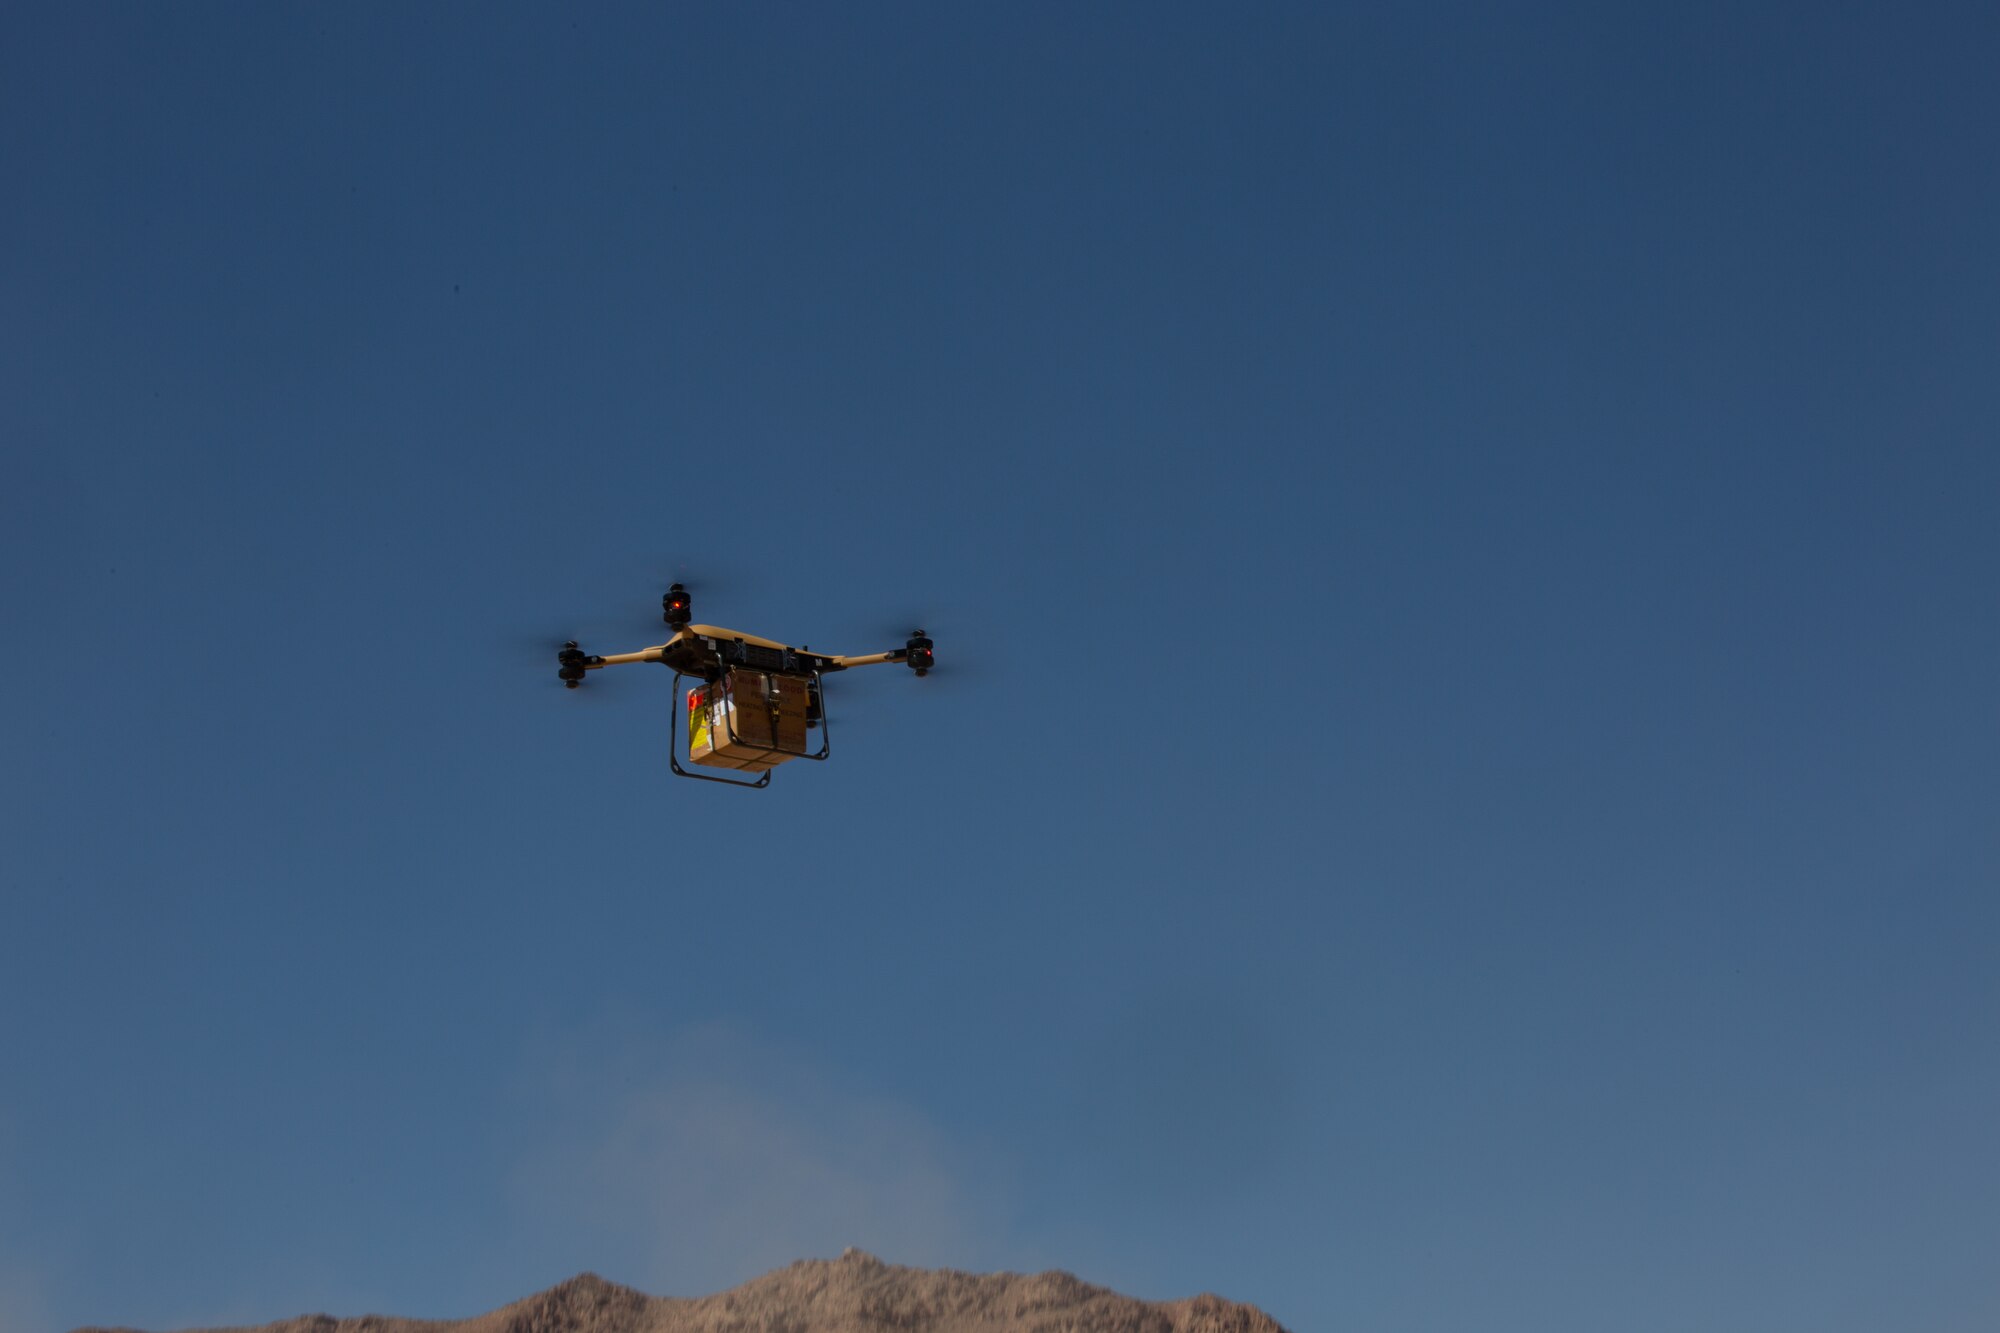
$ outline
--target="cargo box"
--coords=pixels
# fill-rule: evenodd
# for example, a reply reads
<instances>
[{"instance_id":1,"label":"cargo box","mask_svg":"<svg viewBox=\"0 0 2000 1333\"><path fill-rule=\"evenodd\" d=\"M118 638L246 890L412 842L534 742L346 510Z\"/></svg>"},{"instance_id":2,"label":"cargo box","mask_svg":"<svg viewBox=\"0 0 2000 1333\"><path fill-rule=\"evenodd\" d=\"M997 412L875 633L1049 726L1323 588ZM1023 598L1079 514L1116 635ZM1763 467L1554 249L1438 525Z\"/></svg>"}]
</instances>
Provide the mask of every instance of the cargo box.
<instances>
[{"instance_id":1,"label":"cargo box","mask_svg":"<svg viewBox=\"0 0 2000 1333\"><path fill-rule=\"evenodd\" d=\"M742 767L739 759L725 757L717 753L715 743L717 731L724 723L728 704L719 685L710 684L689 689L687 696L687 723L690 762L712 767L735 769Z\"/></svg>"},{"instance_id":2,"label":"cargo box","mask_svg":"<svg viewBox=\"0 0 2000 1333\"><path fill-rule=\"evenodd\" d=\"M721 680L688 691L689 758L695 764L760 773L807 752L808 681L799 678L737 668Z\"/></svg>"},{"instance_id":3,"label":"cargo box","mask_svg":"<svg viewBox=\"0 0 2000 1333\"><path fill-rule=\"evenodd\" d=\"M808 685L805 679L740 669L731 672L727 680L727 695L731 706L728 716L727 737L732 744L793 756L805 753L807 746Z\"/></svg>"}]
</instances>

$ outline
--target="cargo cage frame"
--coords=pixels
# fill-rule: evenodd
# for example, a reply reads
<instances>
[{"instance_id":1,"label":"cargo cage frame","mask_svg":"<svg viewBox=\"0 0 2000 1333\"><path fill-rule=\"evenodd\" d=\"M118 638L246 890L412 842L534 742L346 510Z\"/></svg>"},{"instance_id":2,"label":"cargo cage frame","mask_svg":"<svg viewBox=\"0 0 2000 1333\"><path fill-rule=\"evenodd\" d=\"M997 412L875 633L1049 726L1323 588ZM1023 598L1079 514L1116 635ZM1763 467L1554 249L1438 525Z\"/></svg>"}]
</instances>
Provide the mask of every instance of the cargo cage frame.
<instances>
[{"instance_id":1,"label":"cargo cage frame","mask_svg":"<svg viewBox=\"0 0 2000 1333\"><path fill-rule=\"evenodd\" d=\"M685 703L680 686L687 674L677 668L674 673L673 702L670 718L670 768L675 775L744 789L761 789L769 786L774 769L767 768L756 781L725 778L714 774L692 772L682 767L678 760L679 717ZM769 750L795 758L824 761L830 754L830 728L827 718L821 671L815 670L803 677L791 672L760 670L761 676L785 675L807 680L811 698L819 703L818 725L823 742L818 753ZM722 710L722 721L730 744L736 742L731 709ZM717 686L728 694L727 680L729 673L726 669L713 680L699 676L691 677Z\"/></svg>"}]
</instances>

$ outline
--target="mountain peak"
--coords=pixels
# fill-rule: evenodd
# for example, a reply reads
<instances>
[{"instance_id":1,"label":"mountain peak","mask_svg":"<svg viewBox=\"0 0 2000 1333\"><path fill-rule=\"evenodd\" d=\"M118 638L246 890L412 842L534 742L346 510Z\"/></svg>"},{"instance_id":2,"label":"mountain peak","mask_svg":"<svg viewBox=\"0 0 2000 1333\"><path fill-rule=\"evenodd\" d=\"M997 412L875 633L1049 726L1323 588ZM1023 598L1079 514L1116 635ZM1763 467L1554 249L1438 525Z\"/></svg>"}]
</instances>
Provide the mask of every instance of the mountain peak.
<instances>
[{"instance_id":1,"label":"mountain peak","mask_svg":"<svg viewBox=\"0 0 2000 1333\"><path fill-rule=\"evenodd\" d=\"M651 1301L644 1293L609 1281L592 1272L585 1272L506 1308L501 1314L511 1316L498 1326L507 1333L554 1333L589 1329L620 1330L635 1326Z\"/></svg>"},{"instance_id":2,"label":"mountain peak","mask_svg":"<svg viewBox=\"0 0 2000 1333\"><path fill-rule=\"evenodd\" d=\"M419 1321L373 1315L339 1319L320 1314L228 1333L743 1333L747 1330L782 1330L786 1333L1060 1333L1083 1328L1095 1333L1286 1333L1260 1310L1206 1293L1177 1301L1153 1302L1126 1297L1063 1272L977 1274L953 1270L895 1266L852 1246L834 1260L804 1260L717 1294L696 1299L654 1298L588 1271L488 1314L464 1320Z\"/></svg>"}]
</instances>

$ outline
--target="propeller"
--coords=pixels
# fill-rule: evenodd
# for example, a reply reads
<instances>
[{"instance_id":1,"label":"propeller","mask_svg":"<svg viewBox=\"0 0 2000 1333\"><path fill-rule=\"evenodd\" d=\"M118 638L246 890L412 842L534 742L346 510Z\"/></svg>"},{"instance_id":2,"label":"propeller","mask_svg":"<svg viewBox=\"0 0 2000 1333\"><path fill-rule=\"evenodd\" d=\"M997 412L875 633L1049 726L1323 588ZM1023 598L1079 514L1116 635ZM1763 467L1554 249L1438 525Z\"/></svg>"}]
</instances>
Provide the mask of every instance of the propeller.
<instances>
[{"instance_id":1,"label":"propeller","mask_svg":"<svg viewBox=\"0 0 2000 1333\"><path fill-rule=\"evenodd\" d=\"M918 690L934 696L940 689L951 695L980 680L985 673L979 664L954 654L950 640L945 645L946 656L940 659L933 635L925 627L905 628L879 636L873 643L879 644L881 639L902 640L904 649L912 655L904 660L911 673L925 682ZM827 678L827 694L839 693L837 710L829 699L828 712L837 712L843 720L856 714L870 715L882 708L900 706L890 700L903 698L903 688L890 667L871 667L858 671L842 672Z\"/></svg>"},{"instance_id":2,"label":"propeller","mask_svg":"<svg viewBox=\"0 0 2000 1333\"><path fill-rule=\"evenodd\" d=\"M894 620L871 620L862 624L861 631L870 642L885 640L902 640L912 635L926 633L918 626L929 626L934 629L941 625L949 632L957 617L919 612L902 616Z\"/></svg>"},{"instance_id":3,"label":"propeller","mask_svg":"<svg viewBox=\"0 0 2000 1333\"><path fill-rule=\"evenodd\" d=\"M714 575L705 568L698 569L686 564L676 563L669 569L664 569L652 574L653 586L667 592L678 589L691 599L696 596L707 598L733 596L746 580L733 574Z\"/></svg>"},{"instance_id":4,"label":"propeller","mask_svg":"<svg viewBox=\"0 0 2000 1333\"><path fill-rule=\"evenodd\" d=\"M507 676L534 682L536 689L559 683L570 689L576 689L586 679L581 666L577 666L575 678L568 675L573 661L568 655L574 652L580 660L590 656L581 647L582 642L606 643L605 638L596 634L561 638L550 635L518 634L500 637L498 644L500 664ZM642 646L636 642L637 636L628 636L634 642L621 645L613 651L623 651Z\"/></svg>"},{"instance_id":5,"label":"propeller","mask_svg":"<svg viewBox=\"0 0 2000 1333\"><path fill-rule=\"evenodd\" d=\"M728 594L744 582L740 577L730 576L715 579L706 573L692 572L687 565L676 565L658 586L665 588L661 600L662 622L676 629L693 620L692 603L696 597L707 598Z\"/></svg>"}]
</instances>

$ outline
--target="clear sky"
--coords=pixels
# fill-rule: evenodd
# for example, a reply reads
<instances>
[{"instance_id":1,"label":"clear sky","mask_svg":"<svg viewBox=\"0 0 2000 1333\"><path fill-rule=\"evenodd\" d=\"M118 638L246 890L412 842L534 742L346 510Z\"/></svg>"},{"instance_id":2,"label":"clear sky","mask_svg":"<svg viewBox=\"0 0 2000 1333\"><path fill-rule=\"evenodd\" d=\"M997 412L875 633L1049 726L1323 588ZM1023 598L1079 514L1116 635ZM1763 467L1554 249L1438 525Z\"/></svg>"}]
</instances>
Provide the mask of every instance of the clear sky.
<instances>
[{"instance_id":1,"label":"clear sky","mask_svg":"<svg viewBox=\"0 0 2000 1333\"><path fill-rule=\"evenodd\" d=\"M1614 6L506 5L15 5L0 36L0 650L0 1329L253 1323L310 1311L466 1316L588 1269L659 1294L698 1295L849 1244L910 1264L1070 1271L1146 1298L1219 1290L1306 1330L1990 1330L2000 1323L2000 704L2000 12L1989 3ZM835 652L888 648L921 621L947 669L834 681L833 756L744 795L669 776L667 673L632 667L566 695L548 653L565 636L605 653L659 642L658 596L675 575L695 584L697 618Z\"/></svg>"}]
</instances>

